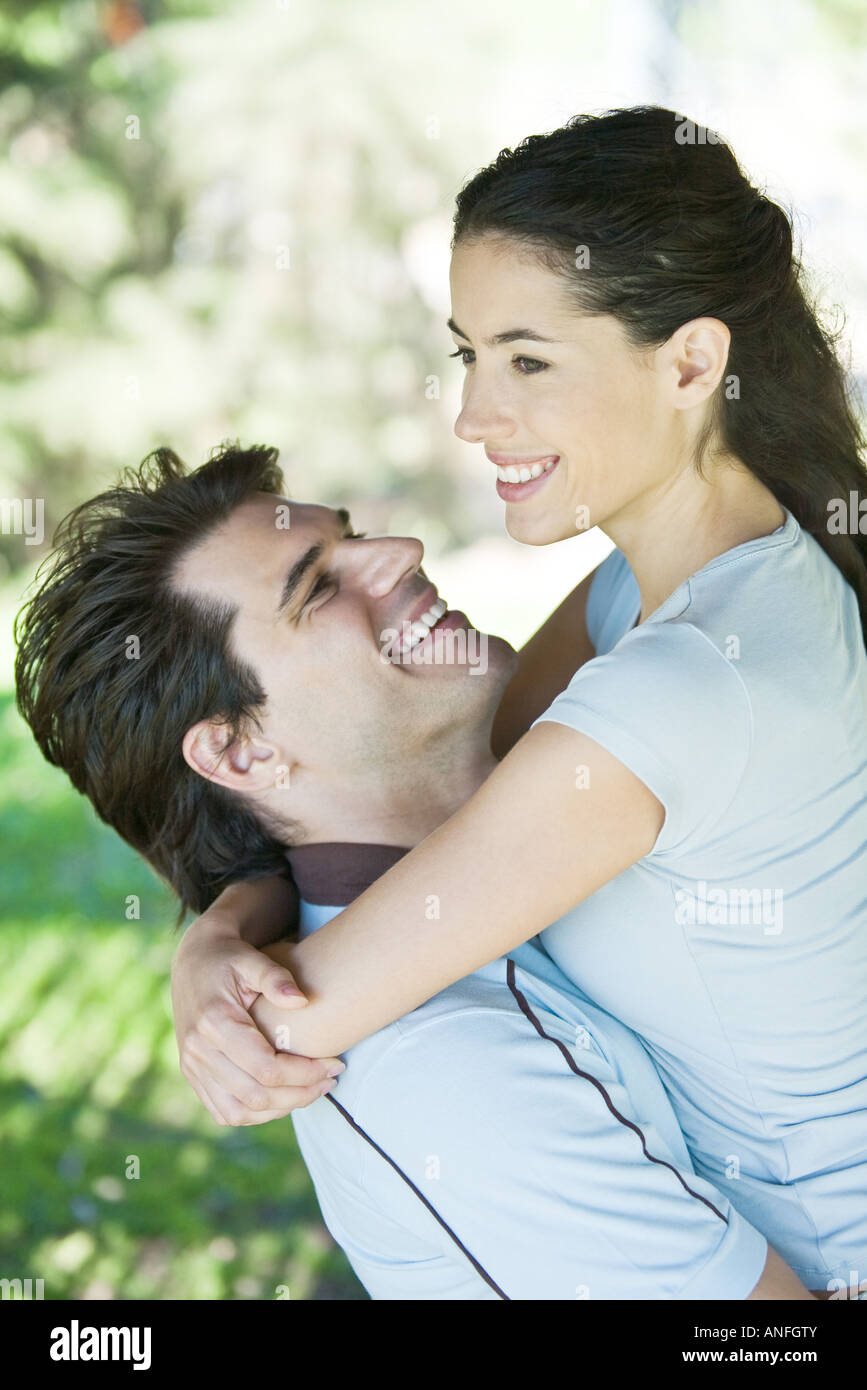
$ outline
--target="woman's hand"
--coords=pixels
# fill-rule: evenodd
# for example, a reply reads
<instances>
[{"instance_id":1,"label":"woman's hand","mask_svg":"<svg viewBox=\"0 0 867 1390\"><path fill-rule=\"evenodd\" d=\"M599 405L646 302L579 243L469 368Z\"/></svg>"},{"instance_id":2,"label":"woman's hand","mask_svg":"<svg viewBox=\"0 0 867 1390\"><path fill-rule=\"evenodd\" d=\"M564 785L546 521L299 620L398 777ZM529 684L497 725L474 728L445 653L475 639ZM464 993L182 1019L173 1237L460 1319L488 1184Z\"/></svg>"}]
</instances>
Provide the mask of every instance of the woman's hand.
<instances>
[{"instance_id":1,"label":"woman's hand","mask_svg":"<svg viewBox=\"0 0 867 1390\"><path fill-rule=\"evenodd\" d=\"M277 1052L259 1031L248 1010L261 996L285 1019L307 1003L288 970L242 939L238 918L210 911L188 929L176 952L172 967L172 1002L181 1073L219 1125L253 1125L280 1118L311 1103L336 1083L332 1078L345 1068L338 1058L312 1059Z\"/></svg>"}]
</instances>

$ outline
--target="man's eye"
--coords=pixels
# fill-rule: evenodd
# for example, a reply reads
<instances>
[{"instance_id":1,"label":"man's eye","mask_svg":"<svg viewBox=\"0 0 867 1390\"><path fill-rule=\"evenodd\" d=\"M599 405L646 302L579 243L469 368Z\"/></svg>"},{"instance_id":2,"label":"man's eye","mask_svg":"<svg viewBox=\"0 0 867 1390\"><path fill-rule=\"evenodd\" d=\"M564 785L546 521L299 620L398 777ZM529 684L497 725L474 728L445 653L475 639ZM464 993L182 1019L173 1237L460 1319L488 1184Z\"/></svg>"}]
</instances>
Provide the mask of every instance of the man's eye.
<instances>
[{"instance_id":1,"label":"man's eye","mask_svg":"<svg viewBox=\"0 0 867 1390\"><path fill-rule=\"evenodd\" d=\"M302 612L307 610L308 606L317 598L329 590L336 590L337 586L336 581L331 574L325 573L319 577L305 598L302 608Z\"/></svg>"}]
</instances>

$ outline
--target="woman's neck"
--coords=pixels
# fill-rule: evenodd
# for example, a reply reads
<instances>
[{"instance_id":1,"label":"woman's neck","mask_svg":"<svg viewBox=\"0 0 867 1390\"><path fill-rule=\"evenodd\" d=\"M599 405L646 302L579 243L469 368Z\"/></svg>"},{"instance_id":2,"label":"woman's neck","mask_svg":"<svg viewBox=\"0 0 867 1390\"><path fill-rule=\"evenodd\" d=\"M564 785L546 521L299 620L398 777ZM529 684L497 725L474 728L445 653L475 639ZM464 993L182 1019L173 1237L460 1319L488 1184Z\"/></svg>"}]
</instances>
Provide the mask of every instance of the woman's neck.
<instances>
[{"instance_id":1,"label":"woman's neck","mask_svg":"<svg viewBox=\"0 0 867 1390\"><path fill-rule=\"evenodd\" d=\"M625 555L636 578L641 596L641 624L688 578L718 556L746 542L771 534L785 522L785 511L769 489L740 464L719 464L705 482L691 470L642 496L604 524L602 528Z\"/></svg>"}]
</instances>

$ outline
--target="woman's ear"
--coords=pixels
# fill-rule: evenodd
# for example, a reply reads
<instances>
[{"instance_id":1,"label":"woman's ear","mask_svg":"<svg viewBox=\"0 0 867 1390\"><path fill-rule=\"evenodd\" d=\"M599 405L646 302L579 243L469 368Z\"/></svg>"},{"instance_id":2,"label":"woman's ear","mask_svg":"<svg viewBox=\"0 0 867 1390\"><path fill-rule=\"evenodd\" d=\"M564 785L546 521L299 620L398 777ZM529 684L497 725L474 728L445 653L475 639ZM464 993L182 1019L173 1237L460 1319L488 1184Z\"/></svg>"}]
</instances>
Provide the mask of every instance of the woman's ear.
<instances>
[{"instance_id":1,"label":"woman's ear","mask_svg":"<svg viewBox=\"0 0 867 1390\"><path fill-rule=\"evenodd\" d=\"M708 317L691 321L681 327L671 340L671 359L676 378L675 407L681 409L693 406L711 394L722 377L727 363L731 338L730 331L722 321Z\"/></svg>"},{"instance_id":2,"label":"woman's ear","mask_svg":"<svg viewBox=\"0 0 867 1390\"><path fill-rule=\"evenodd\" d=\"M190 728L184 736L182 750L185 761L199 775L230 790L241 791L255 791L264 789L272 783L274 777L262 765L273 759L278 752L276 746L256 735L245 735L232 740L226 724L214 720L203 720Z\"/></svg>"}]
</instances>

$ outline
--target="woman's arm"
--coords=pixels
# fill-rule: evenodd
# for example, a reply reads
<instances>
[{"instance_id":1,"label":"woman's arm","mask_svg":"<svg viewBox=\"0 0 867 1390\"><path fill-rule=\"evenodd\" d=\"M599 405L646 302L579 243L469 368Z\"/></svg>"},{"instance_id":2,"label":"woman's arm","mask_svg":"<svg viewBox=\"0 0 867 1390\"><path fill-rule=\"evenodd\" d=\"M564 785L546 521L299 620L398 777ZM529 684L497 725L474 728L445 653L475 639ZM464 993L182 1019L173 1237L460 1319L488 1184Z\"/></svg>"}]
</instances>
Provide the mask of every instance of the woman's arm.
<instances>
[{"instance_id":1,"label":"woman's arm","mask_svg":"<svg viewBox=\"0 0 867 1390\"><path fill-rule=\"evenodd\" d=\"M519 663L515 674L504 692L494 720L491 741L491 749L497 757L503 758L570 681L576 670L595 655L586 627L586 606L590 587L596 572L595 568L574 589L519 652Z\"/></svg>"},{"instance_id":2,"label":"woman's arm","mask_svg":"<svg viewBox=\"0 0 867 1390\"><path fill-rule=\"evenodd\" d=\"M280 1046L310 1058L336 1054L418 1006L434 994L535 935L654 848L664 821L663 806L639 779L595 741L563 725L545 721L528 732L466 804L339 915L296 946L272 945L266 953L289 968L310 1002L291 1017L259 1000L253 1016L260 1026L284 1025Z\"/></svg>"}]
</instances>

